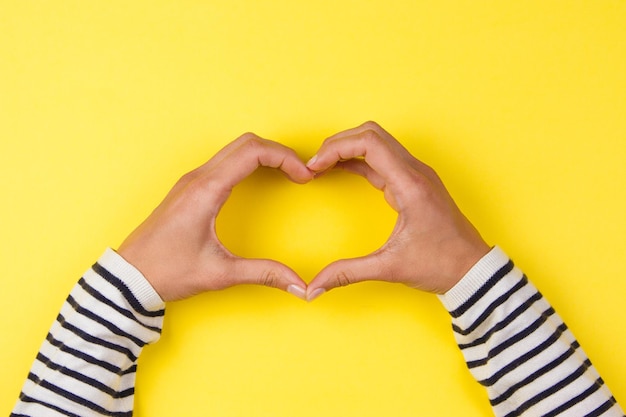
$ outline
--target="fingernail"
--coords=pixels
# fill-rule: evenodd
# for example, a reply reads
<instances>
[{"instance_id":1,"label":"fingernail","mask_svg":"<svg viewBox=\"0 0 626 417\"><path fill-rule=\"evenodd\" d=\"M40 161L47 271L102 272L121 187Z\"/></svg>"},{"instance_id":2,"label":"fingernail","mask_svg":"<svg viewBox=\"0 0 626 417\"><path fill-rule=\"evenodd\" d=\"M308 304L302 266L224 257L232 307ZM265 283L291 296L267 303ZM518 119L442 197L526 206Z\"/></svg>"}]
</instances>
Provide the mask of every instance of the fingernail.
<instances>
[{"instance_id":1,"label":"fingernail","mask_svg":"<svg viewBox=\"0 0 626 417\"><path fill-rule=\"evenodd\" d=\"M322 295L325 291L323 288L319 288L309 293L311 294L307 294L306 300L309 302L310 302Z\"/></svg>"},{"instance_id":2,"label":"fingernail","mask_svg":"<svg viewBox=\"0 0 626 417\"><path fill-rule=\"evenodd\" d=\"M307 300L306 295L306 290L302 287L294 284L290 284L287 288L287 292L301 299L306 301Z\"/></svg>"},{"instance_id":3,"label":"fingernail","mask_svg":"<svg viewBox=\"0 0 626 417\"><path fill-rule=\"evenodd\" d=\"M313 156L306 164L307 167L309 167L314 164L317 160L318 157L317 154Z\"/></svg>"}]
</instances>

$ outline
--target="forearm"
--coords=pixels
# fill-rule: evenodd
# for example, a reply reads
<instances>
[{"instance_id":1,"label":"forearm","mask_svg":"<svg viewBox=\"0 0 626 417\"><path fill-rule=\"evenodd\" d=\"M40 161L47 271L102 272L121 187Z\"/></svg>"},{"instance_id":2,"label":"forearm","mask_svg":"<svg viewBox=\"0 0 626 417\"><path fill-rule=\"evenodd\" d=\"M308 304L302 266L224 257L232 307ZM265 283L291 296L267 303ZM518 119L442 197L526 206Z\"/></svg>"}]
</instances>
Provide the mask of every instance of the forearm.
<instances>
[{"instance_id":1,"label":"forearm","mask_svg":"<svg viewBox=\"0 0 626 417\"><path fill-rule=\"evenodd\" d=\"M494 413L498 416L536 415L605 416L624 416L623 412L574 337L562 320L546 300L499 248L494 248L454 287L440 298L452 316L455 339L462 351L469 369L478 382L486 387Z\"/></svg>"},{"instance_id":2,"label":"forearm","mask_svg":"<svg viewBox=\"0 0 626 417\"><path fill-rule=\"evenodd\" d=\"M136 363L144 345L159 340L165 304L139 272L113 251L108 249L97 263L89 270L72 290L47 336L30 371L12 415L40 416L69 415L86 416L109 415L132 416L136 367Z\"/></svg>"}]
</instances>

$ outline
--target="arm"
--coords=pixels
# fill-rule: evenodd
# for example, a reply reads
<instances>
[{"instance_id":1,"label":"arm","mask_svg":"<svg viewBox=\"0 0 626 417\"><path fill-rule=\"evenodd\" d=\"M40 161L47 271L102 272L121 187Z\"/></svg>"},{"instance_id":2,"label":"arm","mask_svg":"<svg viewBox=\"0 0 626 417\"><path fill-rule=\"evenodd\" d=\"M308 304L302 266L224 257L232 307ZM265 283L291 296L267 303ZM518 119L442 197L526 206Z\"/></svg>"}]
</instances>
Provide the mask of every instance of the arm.
<instances>
[{"instance_id":1,"label":"arm","mask_svg":"<svg viewBox=\"0 0 626 417\"><path fill-rule=\"evenodd\" d=\"M132 416L137 360L144 345L155 342L159 339L164 313L164 302L139 272L110 248L79 281L69 295L37 355L12 416L72 415L76 416L105 415Z\"/></svg>"},{"instance_id":2,"label":"arm","mask_svg":"<svg viewBox=\"0 0 626 417\"><path fill-rule=\"evenodd\" d=\"M538 415L547 416L565 415L574 416L624 416L623 412L573 335L559 316L548 302L527 278L497 246L484 257L451 289L439 297L452 316L454 336L475 379L486 388L494 413L498 416Z\"/></svg>"},{"instance_id":3,"label":"arm","mask_svg":"<svg viewBox=\"0 0 626 417\"><path fill-rule=\"evenodd\" d=\"M207 290L217 290L240 284L261 284L282 289L302 298L307 285L287 266L271 260L240 258L229 252L219 241L215 232L215 219L234 186L260 166L278 168L295 182L306 182L313 176L291 149L246 133L224 148L205 164L181 178L158 207L123 243L117 253L110 250L88 271L71 292L38 355L32 367L12 416L96 416L101 415L132 416L136 362L144 345L158 340L162 324L164 301L183 299Z\"/></svg>"},{"instance_id":4,"label":"arm","mask_svg":"<svg viewBox=\"0 0 626 417\"><path fill-rule=\"evenodd\" d=\"M306 166L318 174L335 166L363 176L375 187L383 191L387 202L399 213L396 225L387 242L378 250L367 256L334 262L322 270L308 286L307 297L312 299L333 288L370 279L404 283L412 287L438 294L452 316L455 336L473 376L486 387L495 413L499 416L533 415L608 416L623 416L623 413L572 335L545 299L498 248L491 249L457 207L440 179L432 169L414 157L388 133L375 123L370 122L328 138Z\"/></svg>"}]
</instances>

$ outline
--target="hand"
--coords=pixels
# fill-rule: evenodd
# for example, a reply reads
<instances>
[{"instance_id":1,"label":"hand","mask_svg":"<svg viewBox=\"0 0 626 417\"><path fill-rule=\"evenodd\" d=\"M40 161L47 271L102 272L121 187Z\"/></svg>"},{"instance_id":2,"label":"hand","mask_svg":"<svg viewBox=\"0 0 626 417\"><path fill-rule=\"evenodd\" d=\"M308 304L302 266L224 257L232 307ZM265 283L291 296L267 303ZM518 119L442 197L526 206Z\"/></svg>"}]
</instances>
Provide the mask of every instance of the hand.
<instances>
[{"instance_id":1,"label":"hand","mask_svg":"<svg viewBox=\"0 0 626 417\"><path fill-rule=\"evenodd\" d=\"M397 141L388 133L374 122L368 122L360 126L337 134L325 140L318 152L307 164L310 170L320 173L332 168L341 168L364 177L375 187L383 191L385 199L398 214L397 222L389 239L380 249L364 257L336 261L322 270L308 286L306 299L310 300L333 288L367 280L379 280L402 283L423 290L436 293L444 293L455 285L472 266L491 249L477 231L460 211L435 172L428 166L416 159Z\"/></svg>"},{"instance_id":2,"label":"hand","mask_svg":"<svg viewBox=\"0 0 626 417\"><path fill-rule=\"evenodd\" d=\"M229 196L233 187L260 166L272 167L282 170L293 182L304 183L312 179L313 175L291 149L248 133L229 144L203 165L183 176L154 211L120 246L118 253L143 273L164 301L179 300L209 290L223 289L238 284L260 284L285 290L301 298L305 296L306 283L290 268L276 261L256 259L245 259L232 254L218 240L215 229L215 220L221 208Z\"/></svg>"}]
</instances>

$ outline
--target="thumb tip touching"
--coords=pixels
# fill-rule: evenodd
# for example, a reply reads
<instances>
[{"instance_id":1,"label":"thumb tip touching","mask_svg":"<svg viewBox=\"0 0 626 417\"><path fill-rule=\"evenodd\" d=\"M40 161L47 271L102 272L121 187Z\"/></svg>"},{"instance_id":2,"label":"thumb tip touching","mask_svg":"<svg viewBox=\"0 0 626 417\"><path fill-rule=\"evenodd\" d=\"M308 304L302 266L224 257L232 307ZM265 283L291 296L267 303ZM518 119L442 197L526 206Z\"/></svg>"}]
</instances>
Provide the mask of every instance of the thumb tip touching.
<instances>
[{"instance_id":1,"label":"thumb tip touching","mask_svg":"<svg viewBox=\"0 0 626 417\"><path fill-rule=\"evenodd\" d=\"M297 273L290 268L283 264L275 261L274 260L244 260L245 265L250 268L261 266L263 273L259 274L253 279L254 283L281 289L298 298L305 301L310 302L316 299L330 290L337 287L346 286L368 278L355 273L354 268L350 267L355 260L347 260L337 261L320 271L309 284L302 280Z\"/></svg>"},{"instance_id":2,"label":"thumb tip touching","mask_svg":"<svg viewBox=\"0 0 626 417\"><path fill-rule=\"evenodd\" d=\"M310 302L317 298L326 292L327 291L323 288L319 288L313 289L308 288L306 294L306 302Z\"/></svg>"},{"instance_id":3,"label":"thumb tip touching","mask_svg":"<svg viewBox=\"0 0 626 417\"><path fill-rule=\"evenodd\" d=\"M261 283L267 286L277 287L298 298L305 301L310 302L316 299L327 292L337 287L341 287L346 286L372 278L359 268L354 267L358 262L362 262L364 258L356 259L357 258L337 261L327 266L315 276L313 280L308 284L300 278L298 274L288 267L280 263L269 261L274 268L268 268Z\"/></svg>"},{"instance_id":4,"label":"thumb tip touching","mask_svg":"<svg viewBox=\"0 0 626 417\"><path fill-rule=\"evenodd\" d=\"M305 288L299 285L295 284L291 284L287 286L286 291L291 294L301 299L306 301L307 299L306 295L307 291Z\"/></svg>"},{"instance_id":5,"label":"thumb tip touching","mask_svg":"<svg viewBox=\"0 0 626 417\"><path fill-rule=\"evenodd\" d=\"M306 165L307 168L311 169L311 168L316 162L318 158L318 155L316 154L308 160L305 165Z\"/></svg>"},{"instance_id":6,"label":"thumb tip touching","mask_svg":"<svg viewBox=\"0 0 626 417\"><path fill-rule=\"evenodd\" d=\"M313 289L305 288L299 285L295 284L291 284L287 286L286 291L292 295L293 295L300 299L305 301L310 302L322 295L326 291L322 288Z\"/></svg>"}]
</instances>

